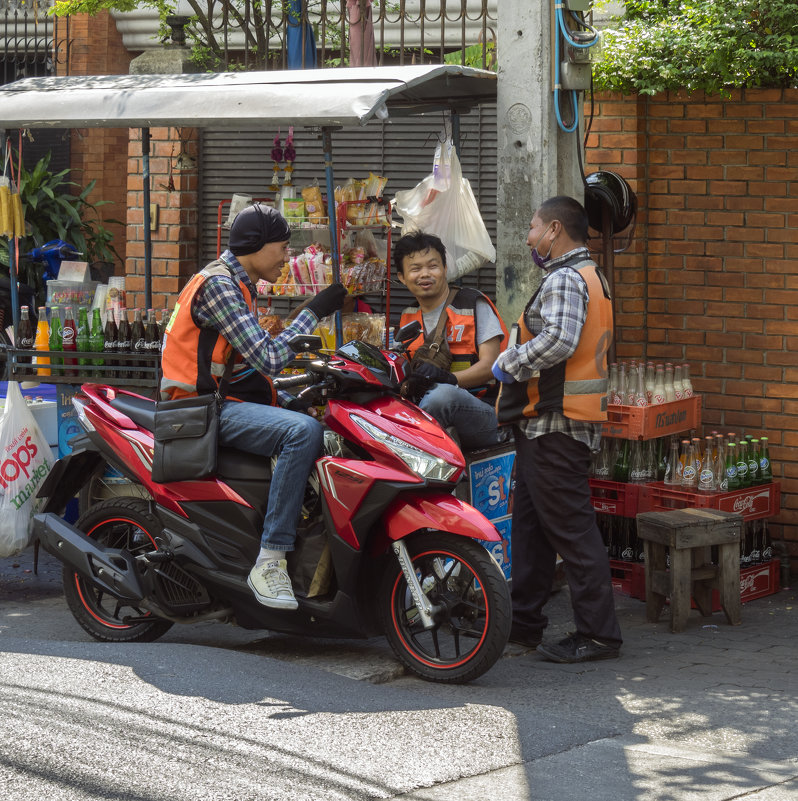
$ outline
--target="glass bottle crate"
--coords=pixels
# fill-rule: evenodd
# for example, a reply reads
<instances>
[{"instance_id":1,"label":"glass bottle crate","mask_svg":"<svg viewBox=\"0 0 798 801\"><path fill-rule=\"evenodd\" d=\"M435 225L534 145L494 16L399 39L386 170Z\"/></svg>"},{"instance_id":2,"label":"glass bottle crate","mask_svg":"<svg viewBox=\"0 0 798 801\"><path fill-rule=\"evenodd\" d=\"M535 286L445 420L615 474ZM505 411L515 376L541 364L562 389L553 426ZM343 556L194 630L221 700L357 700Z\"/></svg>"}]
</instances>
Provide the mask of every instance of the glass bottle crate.
<instances>
[{"instance_id":1,"label":"glass bottle crate","mask_svg":"<svg viewBox=\"0 0 798 801\"><path fill-rule=\"evenodd\" d=\"M689 398L647 407L608 405L608 420L603 423L602 436L624 439L652 439L699 428L701 424L701 396L695 395Z\"/></svg>"},{"instance_id":2,"label":"glass bottle crate","mask_svg":"<svg viewBox=\"0 0 798 801\"><path fill-rule=\"evenodd\" d=\"M677 486L667 485L662 482L655 482L640 486L638 511L668 511L672 509L691 508L709 508L740 514L746 520L760 519L777 515L780 510L780 482L774 482L726 492L701 492L683 489Z\"/></svg>"}]
</instances>

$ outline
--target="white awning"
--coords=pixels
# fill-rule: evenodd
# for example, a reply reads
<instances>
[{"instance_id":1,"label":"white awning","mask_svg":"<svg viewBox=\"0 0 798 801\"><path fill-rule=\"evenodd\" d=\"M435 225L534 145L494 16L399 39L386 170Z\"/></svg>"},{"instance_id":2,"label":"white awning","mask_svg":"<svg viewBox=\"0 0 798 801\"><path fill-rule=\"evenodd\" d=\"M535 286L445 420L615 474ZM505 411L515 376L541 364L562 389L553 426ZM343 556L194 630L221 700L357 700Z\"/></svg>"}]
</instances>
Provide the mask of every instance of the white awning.
<instances>
[{"instance_id":1,"label":"white awning","mask_svg":"<svg viewBox=\"0 0 798 801\"><path fill-rule=\"evenodd\" d=\"M496 97L496 73L452 65L413 66L200 74L98 76L25 79L0 87L0 127L7 128L161 127L166 126L233 128L253 124L344 127L363 125L376 116L401 116L448 109L464 112Z\"/></svg>"}]
</instances>

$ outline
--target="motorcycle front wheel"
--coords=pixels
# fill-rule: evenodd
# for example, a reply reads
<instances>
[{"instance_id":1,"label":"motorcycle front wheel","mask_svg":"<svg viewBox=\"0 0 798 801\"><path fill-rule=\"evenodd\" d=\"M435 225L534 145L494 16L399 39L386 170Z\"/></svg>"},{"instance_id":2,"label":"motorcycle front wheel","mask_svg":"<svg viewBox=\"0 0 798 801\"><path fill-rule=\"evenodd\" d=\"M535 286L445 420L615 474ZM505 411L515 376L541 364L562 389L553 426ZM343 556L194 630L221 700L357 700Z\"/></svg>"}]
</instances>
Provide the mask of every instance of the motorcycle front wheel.
<instances>
[{"instance_id":1,"label":"motorcycle front wheel","mask_svg":"<svg viewBox=\"0 0 798 801\"><path fill-rule=\"evenodd\" d=\"M465 538L442 532L420 533L405 541L422 590L433 606L433 627L425 628L398 561L392 560L383 577L379 593L379 613L386 636L398 658L409 670L424 679L437 682L464 683L481 676L499 659L508 641L511 622L511 600L506 580L499 567L483 546Z\"/></svg>"},{"instance_id":2,"label":"motorcycle front wheel","mask_svg":"<svg viewBox=\"0 0 798 801\"><path fill-rule=\"evenodd\" d=\"M153 642L171 628L172 622L158 618L144 610L121 601L98 588L82 576L65 566L63 572L63 587L69 609L82 628L97 640L105 642ZM99 502L77 519L75 527L103 546L116 549L126 549L134 556L157 549L155 538L160 530L160 523L149 511L147 502L143 500L118 498ZM146 621L127 623L125 618L152 618Z\"/></svg>"}]
</instances>

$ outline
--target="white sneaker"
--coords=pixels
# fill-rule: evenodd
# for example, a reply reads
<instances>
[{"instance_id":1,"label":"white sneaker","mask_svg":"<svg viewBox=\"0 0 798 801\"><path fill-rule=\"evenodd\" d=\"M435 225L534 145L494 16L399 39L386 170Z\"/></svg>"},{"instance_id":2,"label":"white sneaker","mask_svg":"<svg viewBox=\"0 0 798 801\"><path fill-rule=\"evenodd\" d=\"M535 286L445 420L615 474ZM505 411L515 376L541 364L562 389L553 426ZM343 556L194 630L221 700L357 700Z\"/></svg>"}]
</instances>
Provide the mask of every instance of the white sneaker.
<instances>
[{"instance_id":1,"label":"white sneaker","mask_svg":"<svg viewBox=\"0 0 798 801\"><path fill-rule=\"evenodd\" d=\"M270 560L253 567L247 579L247 583L260 603L268 607L281 609L294 610L299 607L294 595L290 579L287 572L287 561L283 560Z\"/></svg>"}]
</instances>

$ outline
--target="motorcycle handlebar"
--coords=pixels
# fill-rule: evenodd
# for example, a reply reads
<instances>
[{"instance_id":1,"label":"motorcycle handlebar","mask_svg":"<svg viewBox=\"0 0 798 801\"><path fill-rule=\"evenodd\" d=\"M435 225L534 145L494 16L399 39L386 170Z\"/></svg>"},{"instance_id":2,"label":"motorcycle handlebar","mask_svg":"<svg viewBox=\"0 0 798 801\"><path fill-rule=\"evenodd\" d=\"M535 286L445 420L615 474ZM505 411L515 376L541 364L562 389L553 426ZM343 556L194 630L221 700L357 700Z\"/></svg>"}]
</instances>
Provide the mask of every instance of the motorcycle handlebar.
<instances>
[{"instance_id":1,"label":"motorcycle handlebar","mask_svg":"<svg viewBox=\"0 0 798 801\"><path fill-rule=\"evenodd\" d=\"M280 389L285 389L302 386L307 386L315 382L316 378L311 373L304 373L300 374L287 376L279 376L272 379L275 388Z\"/></svg>"}]
</instances>

